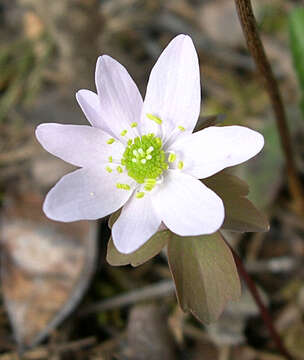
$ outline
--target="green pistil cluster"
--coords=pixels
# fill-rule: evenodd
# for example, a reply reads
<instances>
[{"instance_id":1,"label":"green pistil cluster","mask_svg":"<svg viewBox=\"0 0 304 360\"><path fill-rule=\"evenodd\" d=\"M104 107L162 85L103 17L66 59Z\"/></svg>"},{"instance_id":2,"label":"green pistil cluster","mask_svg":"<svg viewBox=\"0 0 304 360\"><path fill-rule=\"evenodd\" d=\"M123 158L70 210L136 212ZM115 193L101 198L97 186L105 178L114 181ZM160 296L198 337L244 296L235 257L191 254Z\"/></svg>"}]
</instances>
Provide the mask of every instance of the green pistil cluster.
<instances>
[{"instance_id":1,"label":"green pistil cluster","mask_svg":"<svg viewBox=\"0 0 304 360\"><path fill-rule=\"evenodd\" d=\"M121 161L122 165L125 165L128 175L141 184L151 181L153 179L157 179L161 175L164 170L168 169L168 165L165 158L165 153L162 149L162 140L153 134L149 134L129 140Z\"/></svg>"}]
</instances>

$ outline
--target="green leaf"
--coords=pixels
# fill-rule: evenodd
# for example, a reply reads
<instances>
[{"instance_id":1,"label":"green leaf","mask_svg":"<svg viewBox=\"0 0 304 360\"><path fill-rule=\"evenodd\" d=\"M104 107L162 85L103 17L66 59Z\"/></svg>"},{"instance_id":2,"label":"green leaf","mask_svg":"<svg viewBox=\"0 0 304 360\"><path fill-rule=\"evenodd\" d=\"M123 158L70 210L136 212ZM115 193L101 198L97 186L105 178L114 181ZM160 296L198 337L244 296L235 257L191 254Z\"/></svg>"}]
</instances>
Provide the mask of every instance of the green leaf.
<instances>
[{"instance_id":1,"label":"green leaf","mask_svg":"<svg viewBox=\"0 0 304 360\"><path fill-rule=\"evenodd\" d=\"M302 92L304 92L304 35L303 37L304 31L304 7L298 7L293 10L289 15L289 24L290 44L293 60L294 65Z\"/></svg>"},{"instance_id":2,"label":"green leaf","mask_svg":"<svg viewBox=\"0 0 304 360\"><path fill-rule=\"evenodd\" d=\"M241 291L240 281L232 253L219 232L209 235L205 235L194 237L181 237L174 234L168 244L168 259L173 278L175 282L178 301L183 311L190 312L199 320L204 324L208 324L217 320L223 310L226 303L231 300L236 300L240 297Z\"/></svg>"},{"instance_id":3,"label":"green leaf","mask_svg":"<svg viewBox=\"0 0 304 360\"><path fill-rule=\"evenodd\" d=\"M246 197L249 191L248 186L244 181L233 175L222 172L209 178L203 179L203 183L219 195L223 201L225 209L225 220L222 228L229 230L243 232L261 232L269 230L269 225L266 218Z\"/></svg>"},{"instance_id":4,"label":"green leaf","mask_svg":"<svg viewBox=\"0 0 304 360\"><path fill-rule=\"evenodd\" d=\"M136 251L130 254L124 254L119 252L116 248L113 242L112 237L109 239L106 258L109 264L115 266L127 265L130 264L135 267L140 265L144 263L155 256L166 246L171 235L170 231L167 230L163 231L159 231L154 235L142 246Z\"/></svg>"}]
</instances>

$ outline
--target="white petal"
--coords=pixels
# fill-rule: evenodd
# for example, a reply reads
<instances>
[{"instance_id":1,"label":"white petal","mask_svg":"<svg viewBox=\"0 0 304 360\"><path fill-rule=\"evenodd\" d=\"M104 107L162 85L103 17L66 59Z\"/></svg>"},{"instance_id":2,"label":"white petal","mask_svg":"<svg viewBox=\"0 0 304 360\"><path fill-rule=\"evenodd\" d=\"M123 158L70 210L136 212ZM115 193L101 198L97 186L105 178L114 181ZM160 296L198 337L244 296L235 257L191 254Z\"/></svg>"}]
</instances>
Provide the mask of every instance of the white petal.
<instances>
[{"instance_id":1,"label":"white petal","mask_svg":"<svg viewBox=\"0 0 304 360\"><path fill-rule=\"evenodd\" d=\"M101 218L119 209L128 199L131 195L134 184L126 174L109 173L101 168L99 169L79 169L65 176L49 191L44 202L43 209L47 217L54 220L68 222L85 219L90 220ZM116 182L130 184L131 190L116 189Z\"/></svg>"},{"instance_id":2,"label":"white petal","mask_svg":"<svg viewBox=\"0 0 304 360\"><path fill-rule=\"evenodd\" d=\"M138 135L137 129L130 126L134 122L138 123L139 121L143 103L142 98L136 85L124 67L115 60L108 56L105 55L98 58L96 67L95 80L100 103L101 113L102 120L115 136L122 141L125 141L125 137L121 136L121 132L124 130L128 130L127 137L133 138Z\"/></svg>"},{"instance_id":3,"label":"white petal","mask_svg":"<svg viewBox=\"0 0 304 360\"><path fill-rule=\"evenodd\" d=\"M197 121L200 111L201 94L200 93L200 74L197 54L190 36L180 35L173 39L165 49L152 69L147 88L142 115L142 122L141 126L145 127L146 131L160 134L159 124L157 125L147 118L145 114L151 114L158 117L163 121L161 126L165 141L169 137L173 129L177 129L178 126L182 126L187 130L192 131ZM177 130L176 134L180 133Z\"/></svg>"},{"instance_id":4,"label":"white petal","mask_svg":"<svg viewBox=\"0 0 304 360\"><path fill-rule=\"evenodd\" d=\"M219 229L223 222L224 218L224 207L221 199L200 181L188 175L176 170L168 170L164 178L164 182L151 193L152 197L152 201L157 212L166 226L173 232L182 236L189 236L213 233Z\"/></svg>"},{"instance_id":5,"label":"white petal","mask_svg":"<svg viewBox=\"0 0 304 360\"><path fill-rule=\"evenodd\" d=\"M159 228L161 221L154 209L149 194L146 194L144 197L139 199L133 196L123 208L121 213L118 219L113 226L112 230L113 242L120 253L131 253L135 251L147 241Z\"/></svg>"},{"instance_id":6,"label":"white petal","mask_svg":"<svg viewBox=\"0 0 304 360\"><path fill-rule=\"evenodd\" d=\"M36 129L36 136L38 140L45 149L52 154L74 165L82 167L94 167L99 164L103 164L108 163L109 156L111 156L118 161L121 159L124 150L124 146L117 140L110 144L106 143L112 137L99 129L83 125L64 125L53 123L39 125Z\"/></svg>"},{"instance_id":7,"label":"white petal","mask_svg":"<svg viewBox=\"0 0 304 360\"><path fill-rule=\"evenodd\" d=\"M101 116L100 106L99 99L96 93L93 92L85 89L81 90L79 90L76 94L76 98L79 104L87 119L91 124L94 127L100 128L104 130L109 130L104 127L103 126Z\"/></svg>"},{"instance_id":8,"label":"white petal","mask_svg":"<svg viewBox=\"0 0 304 360\"><path fill-rule=\"evenodd\" d=\"M197 178L204 178L212 175L227 167L236 165L246 161L260 152L264 144L264 139L261 134L245 127L239 126L225 126L221 127L211 127L207 128L183 138L178 139L170 146L170 150L176 153L178 158L182 160L184 164L183 171Z\"/></svg>"}]
</instances>

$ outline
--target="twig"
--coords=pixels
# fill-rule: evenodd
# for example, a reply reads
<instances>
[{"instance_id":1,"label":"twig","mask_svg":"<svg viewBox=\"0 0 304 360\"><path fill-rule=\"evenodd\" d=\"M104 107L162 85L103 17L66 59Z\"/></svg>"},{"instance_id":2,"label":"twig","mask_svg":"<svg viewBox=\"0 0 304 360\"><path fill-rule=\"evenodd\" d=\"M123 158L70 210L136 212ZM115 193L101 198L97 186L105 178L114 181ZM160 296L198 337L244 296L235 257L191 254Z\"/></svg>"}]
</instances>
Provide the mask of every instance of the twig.
<instances>
[{"instance_id":1,"label":"twig","mask_svg":"<svg viewBox=\"0 0 304 360\"><path fill-rule=\"evenodd\" d=\"M138 289L129 292L125 294L110 298L103 301L89 306L82 310L78 315L82 317L95 312L108 310L129 305L140 301L149 300L162 297L168 296L173 294L175 290L175 286L173 280L165 280L155 284L151 285Z\"/></svg>"},{"instance_id":2,"label":"twig","mask_svg":"<svg viewBox=\"0 0 304 360\"><path fill-rule=\"evenodd\" d=\"M288 256L280 256L282 257L277 257L264 260L255 261L250 260L245 262L245 265L249 273L260 274L258 273L270 272L276 274L281 273L285 273L293 271L302 264L298 260Z\"/></svg>"},{"instance_id":3,"label":"twig","mask_svg":"<svg viewBox=\"0 0 304 360\"><path fill-rule=\"evenodd\" d=\"M249 275L244 266L240 258L230 245L226 242L232 252L236 265L240 275L246 283L246 284L252 295L260 311L261 316L265 324L268 329L272 339L276 345L278 349L285 358L289 360L293 360L293 358L285 347L280 336L277 331L275 327L272 319L269 313L260 296L256 286L254 282Z\"/></svg>"},{"instance_id":4,"label":"twig","mask_svg":"<svg viewBox=\"0 0 304 360\"><path fill-rule=\"evenodd\" d=\"M31 350L26 351L22 354L22 358L27 359L47 359L50 357L50 353L56 352L57 354L65 352L74 352L79 350L83 348L89 347L95 345L97 341L95 337L90 337L82 339L73 341L61 344L57 344L46 346L41 346ZM5 354L0 355L0 360L11 360L20 359L19 353L15 352L10 352Z\"/></svg>"},{"instance_id":5,"label":"twig","mask_svg":"<svg viewBox=\"0 0 304 360\"><path fill-rule=\"evenodd\" d=\"M250 0L235 0L236 7L246 40L248 48L263 79L264 83L272 104L273 110L275 114L277 126L281 143L285 157L288 177L289 188L297 211L302 214L304 213L304 193L298 174L293 154L290 132L288 128L286 114L277 82L273 74L272 69L265 53L264 48L259 35L255 18L252 9Z\"/></svg>"}]
</instances>

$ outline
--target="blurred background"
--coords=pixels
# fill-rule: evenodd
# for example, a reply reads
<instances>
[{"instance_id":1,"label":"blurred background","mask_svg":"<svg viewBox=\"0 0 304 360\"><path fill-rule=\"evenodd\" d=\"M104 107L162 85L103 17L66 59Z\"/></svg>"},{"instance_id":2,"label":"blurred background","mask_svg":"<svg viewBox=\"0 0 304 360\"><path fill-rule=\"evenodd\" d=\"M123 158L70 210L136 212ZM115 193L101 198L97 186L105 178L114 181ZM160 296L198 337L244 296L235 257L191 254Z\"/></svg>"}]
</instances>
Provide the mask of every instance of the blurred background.
<instances>
[{"instance_id":1,"label":"blurred background","mask_svg":"<svg viewBox=\"0 0 304 360\"><path fill-rule=\"evenodd\" d=\"M105 261L106 245L109 235L107 220L62 224L47 220L41 210L44 196L60 177L74 168L45 152L35 140L34 131L37 124L47 122L87 124L75 98L75 92L82 88L95 90L94 75L96 58L102 54L109 54L126 67L144 94L150 70L162 50L176 34L185 33L191 36L199 54L203 93L202 116L225 114L224 124L242 124L262 132L266 141L264 151L253 160L230 170L250 184L250 200L270 218L271 230L267 233L225 233L232 246L239 252L249 272L257 282L286 346L296 359L304 359L304 221L294 213L290 203L283 157L270 104L248 52L232 0L0 0L0 203L1 249L0 360L18 359L18 350L24 350L22 359L131 359L278 360L283 359L277 352L245 286L240 303L230 303L218 323L204 327L191 316L182 313L177 305L165 255L160 255L138 268L109 266ZM289 15L302 1L280 0L255 0L253 4L263 42L277 79L286 105L296 158L302 177L304 173L304 121L299 105L300 92L290 50L288 23Z\"/></svg>"}]
</instances>

